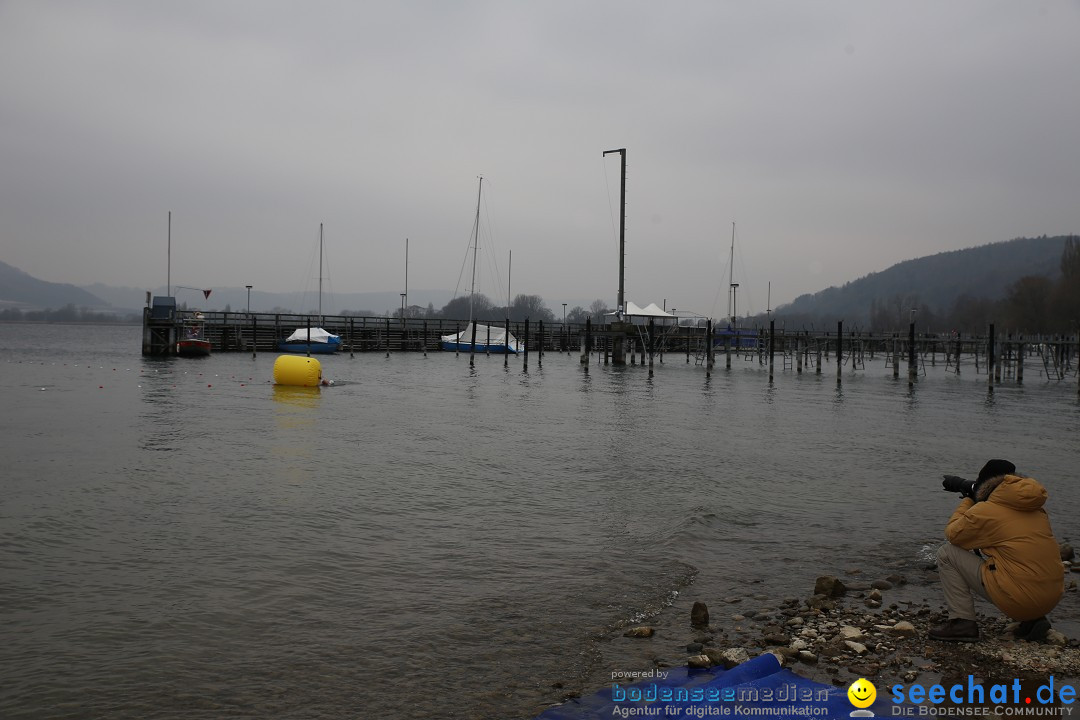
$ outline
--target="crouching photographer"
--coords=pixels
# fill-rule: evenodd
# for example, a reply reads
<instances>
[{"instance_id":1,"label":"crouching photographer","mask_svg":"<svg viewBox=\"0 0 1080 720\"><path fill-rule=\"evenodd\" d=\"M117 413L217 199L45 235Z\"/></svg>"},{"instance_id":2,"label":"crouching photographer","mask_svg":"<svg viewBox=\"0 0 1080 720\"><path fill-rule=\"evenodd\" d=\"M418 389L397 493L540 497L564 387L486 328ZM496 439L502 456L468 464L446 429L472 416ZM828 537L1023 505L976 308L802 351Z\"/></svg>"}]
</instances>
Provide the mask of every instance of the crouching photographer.
<instances>
[{"instance_id":1,"label":"crouching photographer","mask_svg":"<svg viewBox=\"0 0 1080 720\"><path fill-rule=\"evenodd\" d=\"M949 520L945 530L946 543L938 550L937 559L949 618L946 623L928 631L932 639L972 643L980 638L975 614L973 593L990 601L1009 617L1021 622L1015 632L1018 638L1037 641L1044 640L1051 625L1045 616L1057 605L1064 591L1064 569L1060 559L1059 545L1053 536L1049 519L1043 508L1048 492L1037 480L1016 474L1016 466L1005 460L994 459L987 462L974 482L947 474L943 483L944 490L961 493L962 499Z\"/></svg>"}]
</instances>

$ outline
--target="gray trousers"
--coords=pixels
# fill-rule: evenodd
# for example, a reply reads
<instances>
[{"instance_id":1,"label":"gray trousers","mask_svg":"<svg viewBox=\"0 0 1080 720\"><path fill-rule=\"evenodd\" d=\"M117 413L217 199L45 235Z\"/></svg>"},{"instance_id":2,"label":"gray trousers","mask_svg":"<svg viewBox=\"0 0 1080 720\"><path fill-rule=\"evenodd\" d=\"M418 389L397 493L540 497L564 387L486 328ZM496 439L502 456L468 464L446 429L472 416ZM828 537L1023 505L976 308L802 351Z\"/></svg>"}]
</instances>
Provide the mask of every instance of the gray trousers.
<instances>
[{"instance_id":1,"label":"gray trousers","mask_svg":"<svg viewBox=\"0 0 1080 720\"><path fill-rule=\"evenodd\" d=\"M943 588L949 619L976 620L972 591L984 599L990 600L981 580L981 567L985 561L978 555L947 542L939 548L937 555L938 568Z\"/></svg>"}]
</instances>

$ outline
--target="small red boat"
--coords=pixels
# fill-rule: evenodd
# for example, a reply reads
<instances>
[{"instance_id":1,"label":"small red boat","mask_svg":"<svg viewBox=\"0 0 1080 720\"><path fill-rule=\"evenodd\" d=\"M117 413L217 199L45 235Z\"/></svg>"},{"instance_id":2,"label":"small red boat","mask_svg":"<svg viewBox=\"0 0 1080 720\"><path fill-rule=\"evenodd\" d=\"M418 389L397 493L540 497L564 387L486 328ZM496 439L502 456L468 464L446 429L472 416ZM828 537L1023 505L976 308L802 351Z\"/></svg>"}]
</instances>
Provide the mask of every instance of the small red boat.
<instances>
[{"instance_id":1,"label":"small red boat","mask_svg":"<svg viewBox=\"0 0 1080 720\"><path fill-rule=\"evenodd\" d=\"M201 312L196 312L193 317L183 322L180 333L180 337L176 344L176 355L190 357L209 356L211 352L211 345L205 334L205 318Z\"/></svg>"}]
</instances>

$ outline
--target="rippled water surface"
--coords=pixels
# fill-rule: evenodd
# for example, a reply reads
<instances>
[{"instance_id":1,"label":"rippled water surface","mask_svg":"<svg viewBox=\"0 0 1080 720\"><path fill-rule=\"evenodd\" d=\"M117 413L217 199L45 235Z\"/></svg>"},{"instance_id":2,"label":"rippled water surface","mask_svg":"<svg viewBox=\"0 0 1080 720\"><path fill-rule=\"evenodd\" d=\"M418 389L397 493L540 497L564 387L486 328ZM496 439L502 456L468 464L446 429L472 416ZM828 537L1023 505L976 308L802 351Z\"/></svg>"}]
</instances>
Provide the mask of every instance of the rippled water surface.
<instances>
[{"instance_id":1,"label":"rippled water surface","mask_svg":"<svg viewBox=\"0 0 1080 720\"><path fill-rule=\"evenodd\" d=\"M918 563L937 539L955 500L939 490L942 472L974 476L987 457L1007 457L1051 489L1051 517L1060 540L1077 538L1080 407L1075 379L1049 384L1029 367L1024 387L1007 383L991 393L971 366L961 376L930 366L913 391L878 360L836 382L836 371L768 374L757 362L740 359L711 373L675 354L653 368L580 366L577 356L549 354L523 372L521 360L479 356L472 370L465 355L372 354L320 358L335 387L309 390L272 386L273 355L220 354L204 359L144 359L139 354L140 328L0 325L2 492L0 496L0 717L529 718L571 690L594 691L610 676L611 649L627 623L673 611L690 596L708 600L731 594L805 595L818 574Z\"/></svg>"}]
</instances>

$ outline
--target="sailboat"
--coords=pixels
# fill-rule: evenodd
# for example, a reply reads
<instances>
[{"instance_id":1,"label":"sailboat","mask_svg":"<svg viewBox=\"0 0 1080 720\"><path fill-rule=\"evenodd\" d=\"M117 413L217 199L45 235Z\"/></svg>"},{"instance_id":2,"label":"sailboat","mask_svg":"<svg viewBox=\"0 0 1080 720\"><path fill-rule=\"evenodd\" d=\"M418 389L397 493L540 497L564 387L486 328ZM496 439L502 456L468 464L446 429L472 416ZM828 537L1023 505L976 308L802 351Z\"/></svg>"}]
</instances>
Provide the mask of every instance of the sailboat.
<instances>
[{"instance_id":1,"label":"sailboat","mask_svg":"<svg viewBox=\"0 0 1080 720\"><path fill-rule=\"evenodd\" d=\"M280 352L309 353L334 353L341 349L341 340L339 336L331 333L320 327L309 327L299 328L284 340L279 343L278 348ZM322 282L323 260L323 224L320 222L319 237L319 277L318 312L320 323L322 320Z\"/></svg>"},{"instance_id":2,"label":"sailboat","mask_svg":"<svg viewBox=\"0 0 1080 720\"><path fill-rule=\"evenodd\" d=\"M737 317L736 293L739 286L734 280L733 268L734 262L735 224L733 220L729 263L728 322L726 328L717 327L715 333L714 344L719 346L728 343L734 348L756 347L758 342L758 334L756 330L745 328L738 328Z\"/></svg>"},{"instance_id":3,"label":"sailboat","mask_svg":"<svg viewBox=\"0 0 1080 720\"><path fill-rule=\"evenodd\" d=\"M503 327L475 324L474 311L474 301L476 294L476 271L480 218L480 209L483 179L481 176L478 192L478 198L472 245L473 254L472 263L472 276L469 303L469 322L463 330L457 333L441 336L441 349L445 351L459 351L504 354L515 354L524 351L524 344Z\"/></svg>"}]
</instances>

